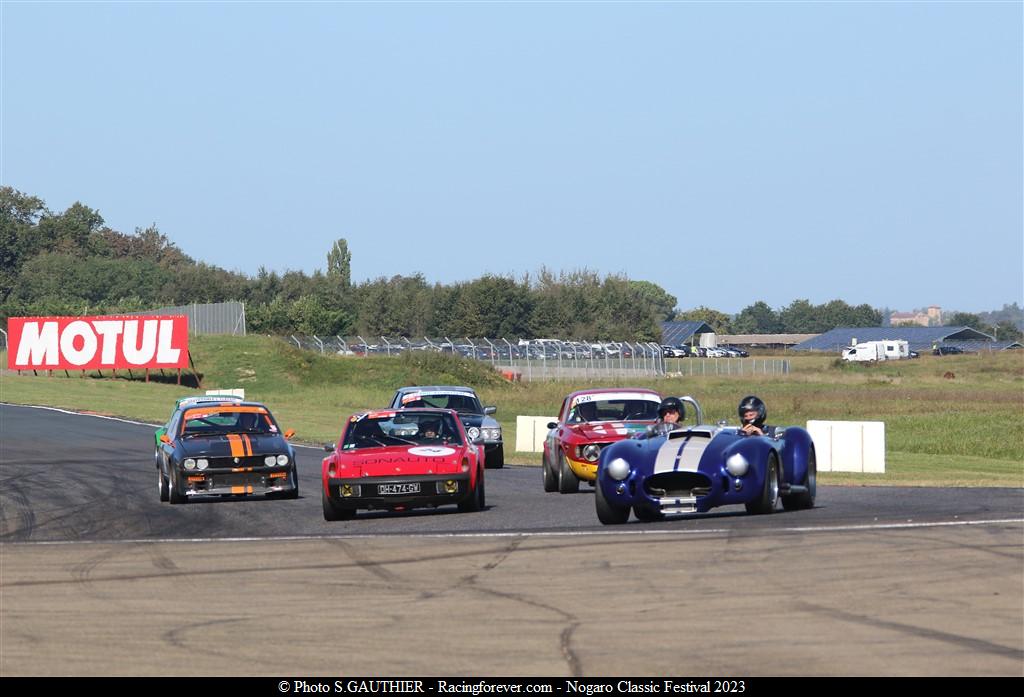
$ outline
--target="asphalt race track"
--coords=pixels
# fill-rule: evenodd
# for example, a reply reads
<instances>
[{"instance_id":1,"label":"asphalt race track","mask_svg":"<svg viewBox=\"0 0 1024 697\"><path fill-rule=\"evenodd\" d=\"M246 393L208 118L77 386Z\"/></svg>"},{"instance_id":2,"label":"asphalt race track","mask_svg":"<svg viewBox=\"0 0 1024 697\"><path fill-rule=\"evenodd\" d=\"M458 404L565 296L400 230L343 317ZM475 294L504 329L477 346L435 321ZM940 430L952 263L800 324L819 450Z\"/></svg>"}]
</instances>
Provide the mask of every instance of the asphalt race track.
<instances>
[{"instance_id":1,"label":"asphalt race track","mask_svg":"<svg viewBox=\"0 0 1024 697\"><path fill-rule=\"evenodd\" d=\"M362 513L353 521L327 523L321 516L319 481L320 449L299 448L299 500L226 499L172 506L158 501L151 426L45 409L0 405L0 675L530 676L1001 675L1024 675L1024 489L938 489L882 487L820 487L815 510L749 517L740 506L658 522L606 528L596 520L591 489L573 495L543 494L539 468L511 467L486 473L487 509L461 515L453 507L404 513Z\"/></svg>"}]
</instances>

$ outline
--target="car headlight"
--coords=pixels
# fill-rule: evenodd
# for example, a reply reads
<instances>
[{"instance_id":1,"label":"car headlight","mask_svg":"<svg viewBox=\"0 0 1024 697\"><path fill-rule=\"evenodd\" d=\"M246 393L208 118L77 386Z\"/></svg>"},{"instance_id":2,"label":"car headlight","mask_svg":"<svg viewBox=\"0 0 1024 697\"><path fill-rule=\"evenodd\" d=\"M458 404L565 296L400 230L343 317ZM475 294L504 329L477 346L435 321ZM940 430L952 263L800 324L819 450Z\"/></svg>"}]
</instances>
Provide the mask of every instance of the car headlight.
<instances>
[{"instance_id":1,"label":"car headlight","mask_svg":"<svg viewBox=\"0 0 1024 697\"><path fill-rule=\"evenodd\" d=\"M501 428L482 428L481 431L485 440L496 441L501 439Z\"/></svg>"},{"instance_id":2,"label":"car headlight","mask_svg":"<svg viewBox=\"0 0 1024 697\"><path fill-rule=\"evenodd\" d=\"M471 440L476 440L480 435L480 429L476 427L471 427L467 430L467 434Z\"/></svg>"},{"instance_id":3,"label":"car headlight","mask_svg":"<svg viewBox=\"0 0 1024 697\"><path fill-rule=\"evenodd\" d=\"M741 453L735 453L726 460L726 468L730 474L736 477L740 477L746 474L749 468L749 462Z\"/></svg>"},{"instance_id":4,"label":"car headlight","mask_svg":"<svg viewBox=\"0 0 1024 697\"><path fill-rule=\"evenodd\" d=\"M585 459L590 462L595 462L599 459L601 447L596 444L588 444L582 448L581 453L584 458Z\"/></svg>"},{"instance_id":5,"label":"car headlight","mask_svg":"<svg viewBox=\"0 0 1024 697\"><path fill-rule=\"evenodd\" d=\"M283 466L288 464L289 460L288 456L284 454L281 454L276 457L276 465Z\"/></svg>"},{"instance_id":6,"label":"car headlight","mask_svg":"<svg viewBox=\"0 0 1024 697\"><path fill-rule=\"evenodd\" d=\"M204 470L208 467L209 463L207 459L196 459L196 468L199 470Z\"/></svg>"},{"instance_id":7,"label":"car headlight","mask_svg":"<svg viewBox=\"0 0 1024 697\"><path fill-rule=\"evenodd\" d=\"M196 468L196 463L195 459L191 458L186 458L183 462L184 468L188 470L192 470Z\"/></svg>"},{"instance_id":8,"label":"car headlight","mask_svg":"<svg viewBox=\"0 0 1024 697\"><path fill-rule=\"evenodd\" d=\"M606 471L611 478L620 481L626 479L630 473L630 467L627 461L622 458L614 458L606 465Z\"/></svg>"},{"instance_id":9,"label":"car headlight","mask_svg":"<svg viewBox=\"0 0 1024 697\"><path fill-rule=\"evenodd\" d=\"M264 458L264 462L266 466L275 466L277 459L275 455L269 455Z\"/></svg>"}]
</instances>

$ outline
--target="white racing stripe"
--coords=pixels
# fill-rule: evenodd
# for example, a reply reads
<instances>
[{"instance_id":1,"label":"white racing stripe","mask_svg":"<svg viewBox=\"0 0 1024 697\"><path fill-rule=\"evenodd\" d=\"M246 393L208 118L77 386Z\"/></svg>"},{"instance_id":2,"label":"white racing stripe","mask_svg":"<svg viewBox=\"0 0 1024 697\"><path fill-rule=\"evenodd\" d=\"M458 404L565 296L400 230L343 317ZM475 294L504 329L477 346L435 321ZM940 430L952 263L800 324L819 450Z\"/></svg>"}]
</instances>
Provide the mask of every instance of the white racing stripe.
<instances>
[{"instance_id":1,"label":"white racing stripe","mask_svg":"<svg viewBox=\"0 0 1024 697\"><path fill-rule=\"evenodd\" d=\"M56 541L0 542L0 547L90 545L212 543L275 542L355 539L448 538L455 539L595 537L600 536L669 536L732 535L743 531L727 528L712 528L700 530L675 530L671 529L645 530L619 530L516 532L421 533L409 532L401 533L333 534L298 536L152 539ZM1024 518L1010 518L972 521L948 521L864 524L860 525L815 526L800 526L760 529L756 532L773 533L836 533L991 525L1024 524Z\"/></svg>"},{"instance_id":2,"label":"white racing stripe","mask_svg":"<svg viewBox=\"0 0 1024 697\"><path fill-rule=\"evenodd\" d=\"M676 471L697 472L701 458L711 439L704 437L693 437L685 436L667 440L659 449L653 472L658 473Z\"/></svg>"}]
</instances>

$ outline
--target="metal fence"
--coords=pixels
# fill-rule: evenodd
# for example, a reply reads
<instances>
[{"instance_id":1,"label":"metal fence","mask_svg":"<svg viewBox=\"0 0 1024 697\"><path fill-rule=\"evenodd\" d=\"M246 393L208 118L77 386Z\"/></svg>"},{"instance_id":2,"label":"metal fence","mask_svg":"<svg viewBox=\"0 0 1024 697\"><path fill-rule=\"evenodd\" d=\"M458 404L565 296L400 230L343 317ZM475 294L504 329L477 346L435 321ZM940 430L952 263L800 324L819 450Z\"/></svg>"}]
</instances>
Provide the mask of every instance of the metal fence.
<instances>
[{"instance_id":1,"label":"metal fence","mask_svg":"<svg viewBox=\"0 0 1024 697\"><path fill-rule=\"evenodd\" d=\"M131 315L151 315L182 314L188 316L189 334L220 335L246 335L246 321L244 304L240 302L224 302L222 303L195 303L183 306L165 307L149 310L143 312L125 313Z\"/></svg>"},{"instance_id":2,"label":"metal fence","mask_svg":"<svg viewBox=\"0 0 1024 697\"><path fill-rule=\"evenodd\" d=\"M648 342L537 340L474 338L425 338L418 339L385 337L297 336L293 335L285 338L299 348L326 354L369 356L395 356L414 351L430 351L454 354L488 363L514 380L577 379L620 377L649 377L669 374L682 375L726 375L789 374L789 360L757 359L736 359L666 358L660 344Z\"/></svg>"},{"instance_id":3,"label":"metal fence","mask_svg":"<svg viewBox=\"0 0 1024 697\"><path fill-rule=\"evenodd\" d=\"M743 376L766 375L789 375L791 366L789 359L727 358L665 358L666 373L671 376Z\"/></svg>"}]
</instances>

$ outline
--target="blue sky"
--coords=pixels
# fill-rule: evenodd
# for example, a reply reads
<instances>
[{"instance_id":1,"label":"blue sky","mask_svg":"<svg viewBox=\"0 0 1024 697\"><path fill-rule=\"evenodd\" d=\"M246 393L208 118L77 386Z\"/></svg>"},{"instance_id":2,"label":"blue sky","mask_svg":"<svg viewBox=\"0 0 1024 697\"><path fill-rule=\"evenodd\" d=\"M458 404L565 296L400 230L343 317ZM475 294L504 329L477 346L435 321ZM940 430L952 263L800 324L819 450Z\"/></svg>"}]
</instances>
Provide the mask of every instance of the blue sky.
<instances>
[{"instance_id":1,"label":"blue sky","mask_svg":"<svg viewBox=\"0 0 1024 697\"><path fill-rule=\"evenodd\" d=\"M657 282L685 309L703 305L734 313L757 299L779 308L801 297L819 304L834 299L904 310L936 304L973 313L1024 300L1023 4L1019 2L661 3L24 3L4 1L0 7L1 181L60 210L78 200L99 210L109 226L126 233L153 224L193 258L241 272L323 269L333 240L348 239L354 280L420 272L432 282L583 268Z\"/></svg>"}]
</instances>

